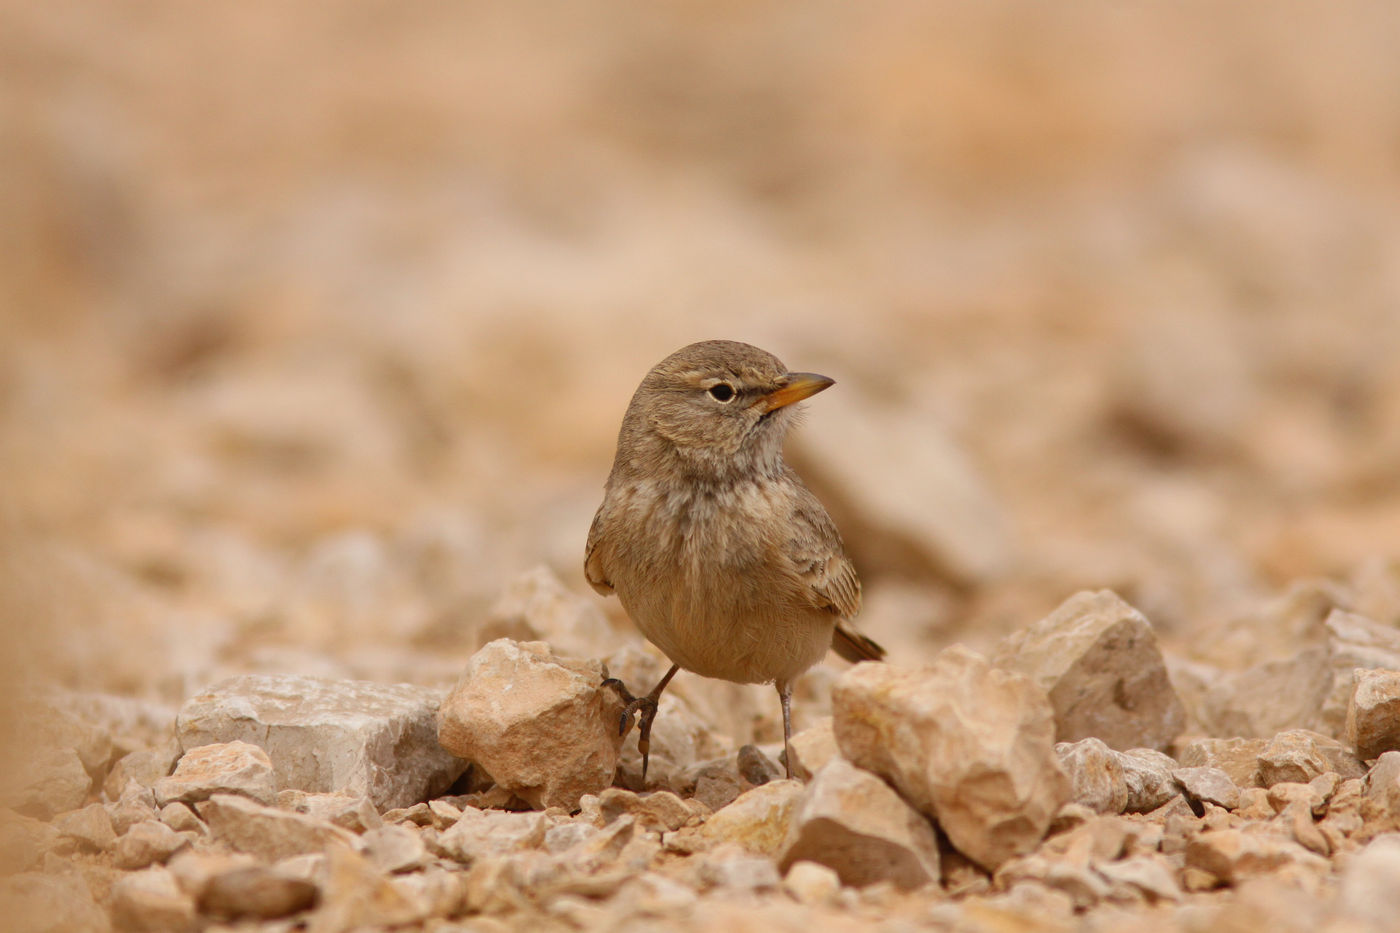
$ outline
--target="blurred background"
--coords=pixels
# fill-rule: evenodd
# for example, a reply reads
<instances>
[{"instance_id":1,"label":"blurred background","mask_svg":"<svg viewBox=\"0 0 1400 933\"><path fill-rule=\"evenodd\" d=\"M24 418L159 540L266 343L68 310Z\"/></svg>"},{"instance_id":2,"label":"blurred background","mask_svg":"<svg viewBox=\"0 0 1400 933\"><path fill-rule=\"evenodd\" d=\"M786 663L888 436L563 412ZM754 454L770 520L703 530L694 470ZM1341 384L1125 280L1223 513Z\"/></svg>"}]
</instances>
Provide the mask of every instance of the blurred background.
<instances>
[{"instance_id":1,"label":"blurred background","mask_svg":"<svg viewBox=\"0 0 1400 933\"><path fill-rule=\"evenodd\" d=\"M1268 647L1220 640L1250 608L1325 576L1374 593L1400 581L1400 6L1360 1L1282 8L1244 3L837 2L189 4L158 0L45 4L6 0L0 17L0 614L8 630L5 679L36 673L68 685L178 701L221 672L250 668L440 683L458 671L508 581L542 563L583 594L582 546L629 396L646 370L681 344L717 336L749 341L839 383L812 403L792 450L841 521L866 583L866 628L911 659L957 639L980 649L1084 587L1112 587L1145 611L1176 650L1225 666L1256 661Z\"/></svg>"}]
</instances>

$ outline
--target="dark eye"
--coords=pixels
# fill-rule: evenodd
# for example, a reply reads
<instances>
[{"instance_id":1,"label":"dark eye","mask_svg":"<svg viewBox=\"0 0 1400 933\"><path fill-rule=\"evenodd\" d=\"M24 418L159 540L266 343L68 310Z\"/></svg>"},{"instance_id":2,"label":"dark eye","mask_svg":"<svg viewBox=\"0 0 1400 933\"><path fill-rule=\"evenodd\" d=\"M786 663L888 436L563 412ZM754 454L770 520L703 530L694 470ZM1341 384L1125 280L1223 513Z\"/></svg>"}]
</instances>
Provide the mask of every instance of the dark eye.
<instances>
[{"instance_id":1,"label":"dark eye","mask_svg":"<svg viewBox=\"0 0 1400 933\"><path fill-rule=\"evenodd\" d=\"M723 403L731 401L735 395L735 391L731 385L722 382L714 385L708 389L708 393L717 401Z\"/></svg>"}]
</instances>

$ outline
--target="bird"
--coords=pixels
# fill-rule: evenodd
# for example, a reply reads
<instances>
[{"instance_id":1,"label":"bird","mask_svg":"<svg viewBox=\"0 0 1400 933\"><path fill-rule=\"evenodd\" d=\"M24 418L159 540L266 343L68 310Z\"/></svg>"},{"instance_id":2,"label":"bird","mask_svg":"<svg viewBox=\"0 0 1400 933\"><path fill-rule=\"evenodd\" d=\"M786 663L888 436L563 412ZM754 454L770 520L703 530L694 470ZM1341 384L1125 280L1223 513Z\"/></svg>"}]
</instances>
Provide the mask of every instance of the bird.
<instances>
[{"instance_id":1,"label":"bird","mask_svg":"<svg viewBox=\"0 0 1400 933\"><path fill-rule=\"evenodd\" d=\"M623 415L613 464L586 541L584 568L588 583L602 595L615 594L639 631L673 664L649 694L636 698L619 679L604 680L624 701L618 732L625 736L636 716L644 787L649 759L649 736L660 696L679 670L738 683L773 683L781 703L786 774L792 778L791 699L793 682L832 649L850 662L883 660L885 649L849 625L861 606L861 583L836 526L821 503L783 459L782 444L797 415L797 403L831 387L835 380L815 373L790 371L776 356L754 346L732 340L706 340L680 348L652 368L642 380Z\"/></svg>"}]
</instances>

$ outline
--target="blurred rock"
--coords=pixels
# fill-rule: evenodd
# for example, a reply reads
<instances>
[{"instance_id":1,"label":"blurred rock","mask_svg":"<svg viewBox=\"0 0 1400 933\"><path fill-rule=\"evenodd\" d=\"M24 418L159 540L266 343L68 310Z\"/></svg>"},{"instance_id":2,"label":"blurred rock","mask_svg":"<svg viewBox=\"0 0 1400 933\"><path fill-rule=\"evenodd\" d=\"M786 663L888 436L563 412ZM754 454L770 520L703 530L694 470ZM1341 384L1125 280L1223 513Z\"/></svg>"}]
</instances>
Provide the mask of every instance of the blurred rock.
<instances>
[{"instance_id":1,"label":"blurred rock","mask_svg":"<svg viewBox=\"0 0 1400 933\"><path fill-rule=\"evenodd\" d=\"M782 886L800 903L812 905L829 904L835 901L841 889L841 879L835 871L823 864L806 860L795 862L788 867Z\"/></svg>"},{"instance_id":2,"label":"blurred rock","mask_svg":"<svg viewBox=\"0 0 1400 933\"><path fill-rule=\"evenodd\" d=\"M381 826L384 822L369 798L344 794L330 794L308 793L296 790L284 790L277 794L277 806L326 821L355 833L361 833ZM434 805L440 801L430 801Z\"/></svg>"},{"instance_id":3,"label":"blurred rock","mask_svg":"<svg viewBox=\"0 0 1400 933\"><path fill-rule=\"evenodd\" d=\"M26 872L40 864L45 853L50 850L58 840L59 832L52 824L21 815L7 810L0 809L0 877Z\"/></svg>"},{"instance_id":4,"label":"blurred rock","mask_svg":"<svg viewBox=\"0 0 1400 933\"><path fill-rule=\"evenodd\" d=\"M175 801L190 804L206 800L215 793L237 793L266 804L272 804L277 797L272 762L262 748L241 740L189 748L180 758L173 773L155 782L154 791L159 807Z\"/></svg>"},{"instance_id":5,"label":"blurred rock","mask_svg":"<svg viewBox=\"0 0 1400 933\"><path fill-rule=\"evenodd\" d=\"M1224 884L1237 884L1250 878L1273 873L1285 869L1300 869L1321 875L1328 870L1328 862L1290 839L1266 833L1252 833L1237 829L1221 829L1196 834L1187 840L1185 852L1185 866L1205 872Z\"/></svg>"},{"instance_id":6,"label":"blurred rock","mask_svg":"<svg viewBox=\"0 0 1400 933\"><path fill-rule=\"evenodd\" d=\"M162 808L159 812L159 820L176 832L194 832L201 835L207 833L207 828L189 805L181 803L171 803Z\"/></svg>"},{"instance_id":7,"label":"blurred rock","mask_svg":"<svg viewBox=\"0 0 1400 933\"><path fill-rule=\"evenodd\" d=\"M1390 751L1382 754L1367 774L1362 784L1362 803L1361 812L1367 823L1377 832L1400 830L1400 751Z\"/></svg>"},{"instance_id":8,"label":"blurred rock","mask_svg":"<svg viewBox=\"0 0 1400 933\"><path fill-rule=\"evenodd\" d=\"M1210 803L1228 810L1238 808L1240 801L1240 791L1228 774L1219 768L1209 767L1184 767L1173 770L1172 776L1188 799L1199 802Z\"/></svg>"},{"instance_id":9,"label":"blurred rock","mask_svg":"<svg viewBox=\"0 0 1400 933\"><path fill-rule=\"evenodd\" d=\"M986 582L1004 573L1012 558L1012 547L1000 507L969 459L940 428L931 413L892 407L873 398L862 396L854 385L843 385L840 391L828 395L810 412L813 428L796 433L788 444L792 464L823 501L857 555L868 561L921 574L931 572L960 587Z\"/></svg>"},{"instance_id":10,"label":"blurred rock","mask_svg":"<svg viewBox=\"0 0 1400 933\"><path fill-rule=\"evenodd\" d=\"M162 867L154 867L124 875L113 886L111 892L111 914L114 925L120 930L136 933L176 933L197 928L195 904L192 898L181 889L170 871Z\"/></svg>"},{"instance_id":11,"label":"blurred rock","mask_svg":"<svg viewBox=\"0 0 1400 933\"><path fill-rule=\"evenodd\" d=\"M622 788L612 787L595 796L590 795L582 798L579 818L601 828L624 815L631 815L640 827L653 829L660 832L678 830L696 818L696 811L678 796L668 791L657 791L641 795Z\"/></svg>"},{"instance_id":12,"label":"blurred rock","mask_svg":"<svg viewBox=\"0 0 1400 933\"><path fill-rule=\"evenodd\" d=\"M478 632L478 647L498 638L506 638L519 642L547 642L553 652L563 657L592 658L602 657L616 650L620 640L637 636L619 633L609 623L595 601L570 591L549 568L540 566L510 581Z\"/></svg>"},{"instance_id":13,"label":"blurred rock","mask_svg":"<svg viewBox=\"0 0 1400 933\"><path fill-rule=\"evenodd\" d=\"M750 785L758 786L783 777L784 773L782 767L755 745L747 744L740 747L737 756L737 767L740 774Z\"/></svg>"},{"instance_id":14,"label":"blurred rock","mask_svg":"<svg viewBox=\"0 0 1400 933\"><path fill-rule=\"evenodd\" d=\"M117 838L109 815L105 807L101 804L94 803L80 809L63 814L54 819L53 824L62 837L74 840L83 848L89 851L105 851L110 849L116 844Z\"/></svg>"},{"instance_id":15,"label":"blurred rock","mask_svg":"<svg viewBox=\"0 0 1400 933\"><path fill-rule=\"evenodd\" d=\"M165 823L155 820L148 820L134 825L116 842L114 862L118 868L129 870L142 869L157 863L165 863L178 851L189 844L187 840Z\"/></svg>"},{"instance_id":16,"label":"blurred rock","mask_svg":"<svg viewBox=\"0 0 1400 933\"><path fill-rule=\"evenodd\" d=\"M358 838L347 831L325 821L263 805L237 795L219 794L197 805L197 810L215 839L238 851L272 861L296 855L321 852L329 843L338 842L352 847L358 844Z\"/></svg>"},{"instance_id":17,"label":"blurred rock","mask_svg":"<svg viewBox=\"0 0 1400 933\"><path fill-rule=\"evenodd\" d=\"M380 810L410 805L445 791L466 767L436 743L438 691L404 684L390 685L356 681L335 681L291 675L243 675L220 682L189 701L180 712L176 728L183 748L242 740L262 747L272 762L278 788L293 788L311 792L338 792L369 797Z\"/></svg>"},{"instance_id":18,"label":"blurred rock","mask_svg":"<svg viewBox=\"0 0 1400 933\"><path fill-rule=\"evenodd\" d=\"M1359 670L1355 671L1354 691L1348 705L1345 727L1346 740L1355 751L1358 758L1368 760L1376 758L1386 751L1400 750L1400 670Z\"/></svg>"},{"instance_id":19,"label":"blurred rock","mask_svg":"<svg viewBox=\"0 0 1400 933\"><path fill-rule=\"evenodd\" d=\"M886 880L903 889L911 889L940 880L937 839L931 822L912 808L884 780L837 757L821 768L808 785L791 820L790 829L779 859L780 869L789 873L796 863L813 862L834 869L843 884L859 887Z\"/></svg>"},{"instance_id":20,"label":"blurred rock","mask_svg":"<svg viewBox=\"0 0 1400 933\"><path fill-rule=\"evenodd\" d=\"M392 874L421 868L427 863L429 856L421 835L418 830L399 824L385 825L367 832L362 837L367 855L371 863L383 873Z\"/></svg>"},{"instance_id":21,"label":"blurred rock","mask_svg":"<svg viewBox=\"0 0 1400 933\"><path fill-rule=\"evenodd\" d=\"M1163 750L1182 730L1186 714L1173 689L1152 626L1143 615L1109 590L1077 593L1041 621L1008 637L999 648L993 663L1028 675L1048 694L1055 711L1057 740L1070 742L1089 737L1100 738L1113 749L1147 746Z\"/></svg>"},{"instance_id":22,"label":"blurred rock","mask_svg":"<svg viewBox=\"0 0 1400 933\"><path fill-rule=\"evenodd\" d=\"M463 812L462 818L439 836L438 845L449 857L468 864L480 860L538 848L543 844L550 822L543 812L512 812L495 810L485 811L469 809Z\"/></svg>"},{"instance_id":23,"label":"blurred rock","mask_svg":"<svg viewBox=\"0 0 1400 933\"><path fill-rule=\"evenodd\" d=\"M1044 693L1024 676L992 667L981 657L957 645L940 653L930 665L910 670L887 664L858 664L840 677L833 692L834 730L843 757L887 779L909 801L936 820L956 848L989 870L1014 855L1029 851L1040 841L1056 811L1069 798L1070 784L1053 751L1054 713Z\"/></svg>"},{"instance_id":24,"label":"blurred rock","mask_svg":"<svg viewBox=\"0 0 1400 933\"><path fill-rule=\"evenodd\" d=\"M26 871L22 873L0 877L0 917L4 918L4 927L17 933L108 933L112 928L108 915L95 902L88 884L76 873L58 875Z\"/></svg>"},{"instance_id":25,"label":"blurred rock","mask_svg":"<svg viewBox=\"0 0 1400 933\"><path fill-rule=\"evenodd\" d=\"M121 794L128 781L133 781L148 788L152 787L161 779L171 774L180 755L180 747L173 734L155 747L136 750L123 756L113 765L104 783L104 792L113 800Z\"/></svg>"},{"instance_id":26,"label":"blurred rock","mask_svg":"<svg viewBox=\"0 0 1400 933\"><path fill-rule=\"evenodd\" d=\"M583 794L596 794L612 784L622 740L616 726L623 705L614 690L601 688L603 669L598 661L578 661L557 656L542 642L520 643L500 638L476 652L438 714L439 738L443 747L458 757L478 764L500 785L536 807L563 806L574 810Z\"/></svg>"},{"instance_id":27,"label":"blurred rock","mask_svg":"<svg viewBox=\"0 0 1400 933\"><path fill-rule=\"evenodd\" d=\"M1400 832L1376 837L1363 849L1348 860L1342 872L1338 902L1341 914L1350 921L1367 925L1368 929L1383 930L1392 927L1400 913L1400 885L1396 881L1400 876Z\"/></svg>"},{"instance_id":28,"label":"blurred rock","mask_svg":"<svg viewBox=\"0 0 1400 933\"><path fill-rule=\"evenodd\" d=\"M1062 767L1069 776L1071 784L1071 799L1099 813L1122 813L1128 805L1128 794L1122 754L1111 749L1098 738L1088 738L1075 742L1056 743L1055 750Z\"/></svg>"},{"instance_id":29,"label":"blurred rock","mask_svg":"<svg viewBox=\"0 0 1400 933\"><path fill-rule=\"evenodd\" d=\"M364 857L342 846L332 846L327 849L325 881L322 887L320 908L312 915L307 933L342 933L365 928L379 928L421 923L425 918L417 904L401 892Z\"/></svg>"},{"instance_id":30,"label":"blurred rock","mask_svg":"<svg viewBox=\"0 0 1400 933\"><path fill-rule=\"evenodd\" d=\"M197 902L200 913L224 920L273 920L307 910L315 904L319 893L317 886L309 881L290 876L270 866L256 864L229 868L212 874L201 886Z\"/></svg>"},{"instance_id":31,"label":"blurred rock","mask_svg":"<svg viewBox=\"0 0 1400 933\"><path fill-rule=\"evenodd\" d=\"M93 782L76 749L41 744L0 769L0 802L20 813L44 819L82 806L86 801Z\"/></svg>"},{"instance_id":32,"label":"blurred rock","mask_svg":"<svg viewBox=\"0 0 1400 933\"><path fill-rule=\"evenodd\" d=\"M801 782L786 779L773 781L747 791L708 818L700 829L701 836L716 845L726 843L737 845L748 852L775 858L782 848L795 812L802 797L803 789Z\"/></svg>"}]
</instances>

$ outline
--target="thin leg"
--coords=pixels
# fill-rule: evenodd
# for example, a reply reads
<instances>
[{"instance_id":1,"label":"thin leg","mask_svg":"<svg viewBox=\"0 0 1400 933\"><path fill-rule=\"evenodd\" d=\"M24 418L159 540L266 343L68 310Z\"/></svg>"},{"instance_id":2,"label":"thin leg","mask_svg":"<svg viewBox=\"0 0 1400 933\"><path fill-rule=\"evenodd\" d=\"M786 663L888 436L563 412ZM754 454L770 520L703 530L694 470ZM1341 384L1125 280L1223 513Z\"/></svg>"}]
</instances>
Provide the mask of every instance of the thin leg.
<instances>
[{"instance_id":1,"label":"thin leg","mask_svg":"<svg viewBox=\"0 0 1400 933\"><path fill-rule=\"evenodd\" d=\"M642 780L644 785L649 763L649 741L652 724L657 712L659 697L679 669L679 665L673 665L649 694L643 697L633 697L619 679L611 678L604 681L602 686L615 688L626 704L620 716L619 735L625 735L631 725L634 714L640 713L638 721L639 730L638 748L643 757Z\"/></svg>"},{"instance_id":2,"label":"thin leg","mask_svg":"<svg viewBox=\"0 0 1400 933\"><path fill-rule=\"evenodd\" d=\"M784 762L786 769L786 778L793 779L792 753L790 748L791 728L791 684L780 682L776 685L779 696L782 710L784 742Z\"/></svg>"}]
</instances>

